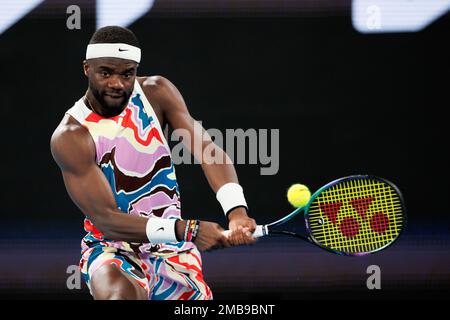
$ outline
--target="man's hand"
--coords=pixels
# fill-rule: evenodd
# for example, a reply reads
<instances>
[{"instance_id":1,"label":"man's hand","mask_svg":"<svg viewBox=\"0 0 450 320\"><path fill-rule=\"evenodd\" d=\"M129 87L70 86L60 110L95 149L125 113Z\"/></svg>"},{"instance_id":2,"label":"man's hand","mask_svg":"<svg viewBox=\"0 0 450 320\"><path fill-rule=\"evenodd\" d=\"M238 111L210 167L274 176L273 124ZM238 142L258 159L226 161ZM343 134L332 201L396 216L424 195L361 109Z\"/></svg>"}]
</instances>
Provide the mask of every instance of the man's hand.
<instances>
[{"instance_id":1,"label":"man's hand","mask_svg":"<svg viewBox=\"0 0 450 320\"><path fill-rule=\"evenodd\" d=\"M205 221L200 221L198 232L194 243L200 251L206 251L226 247L230 247L231 244L227 237L223 233L224 229L218 224L213 222ZM183 239L187 221L185 220L179 220L176 224L176 231L179 239Z\"/></svg>"},{"instance_id":2,"label":"man's hand","mask_svg":"<svg viewBox=\"0 0 450 320\"><path fill-rule=\"evenodd\" d=\"M229 222L229 228L232 232L228 235L228 239L231 245L236 246L234 245L252 244L257 240L252 235L255 230L256 226L255 220L247 216L246 208L240 207L235 209L228 214Z\"/></svg>"}]
</instances>

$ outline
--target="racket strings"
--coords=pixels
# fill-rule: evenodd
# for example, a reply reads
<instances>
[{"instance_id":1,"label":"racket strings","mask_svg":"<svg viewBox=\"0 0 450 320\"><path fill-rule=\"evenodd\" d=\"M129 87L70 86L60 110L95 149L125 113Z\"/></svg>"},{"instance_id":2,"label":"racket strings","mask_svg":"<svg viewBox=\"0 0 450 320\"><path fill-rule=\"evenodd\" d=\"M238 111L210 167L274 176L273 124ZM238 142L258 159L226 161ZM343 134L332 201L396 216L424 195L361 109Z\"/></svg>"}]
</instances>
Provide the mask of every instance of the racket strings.
<instances>
[{"instance_id":1,"label":"racket strings","mask_svg":"<svg viewBox=\"0 0 450 320\"><path fill-rule=\"evenodd\" d=\"M370 215L362 215L359 211L358 213L362 220L362 223L356 218L349 217L348 219L353 219L354 223L362 227L360 233L356 232L356 234L354 238L357 245L363 246L363 248L356 249L356 251L372 251L376 249L380 245L380 241L383 242L383 240L391 240L386 238L392 234L392 230L396 231L394 227L394 229L389 230L388 227L389 219L386 214L378 210L380 205L377 206L375 202L375 209L376 211L373 216L369 219ZM342 232L343 231L342 224L340 226L341 231L344 235L348 239L352 239L353 235L349 235ZM374 224L374 222L378 222L380 221L385 221L384 229L380 224L381 223ZM377 237L372 237L374 232L380 236ZM386 197L390 198L390 193ZM386 194L382 195L385 198ZM351 215L351 211L349 214ZM339 236L339 232L337 235Z\"/></svg>"},{"instance_id":2,"label":"racket strings","mask_svg":"<svg viewBox=\"0 0 450 320\"><path fill-rule=\"evenodd\" d=\"M311 204L308 215L308 225L314 239L323 245L334 250L353 253L373 252L385 247L397 238L403 225L402 202L394 188L385 182L368 179L351 179L337 184L322 192Z\"/></svg>"},{"instance_id":3,"label":"racket strings","mask_svg":"<svg viewBox=\"0 0 450 320\"><path fill-rule=\"evenodd\" d=\"M387 236L386 230L381 230L382 228L378 226L374 227L373 223L374 219L367 220L367 211L362 210L358 210L358 207L355 208L354 202L350 201L352 205L357 212L361 218L359 220L356 218L351 216L351 208L348 217L344 218L339 227L341 233L345 236L346 240L354 239L356 243L352 243L361 246L353 250L348 246L353 244L348 242L341 243L348 248L340 248L352 251L370 251L374 250L379 243L379 239L372 237L373 239L370 238L370 232L376 232ZM353 233L344 232L346 229L346 224L342 223L350 221L357 226L357 230ZM385 217L385 213L375 213L374 217L380 215ZM340 233L335 233L335 238L338 242ZM370 199L370 203L373 199L371 196L367 198L361 198L364 199ZM361 225L361 220L365 220ZM361 230L358 229L362 226ZM378 219L377 221L382 219Z\"/></svg>"}]
</instances>

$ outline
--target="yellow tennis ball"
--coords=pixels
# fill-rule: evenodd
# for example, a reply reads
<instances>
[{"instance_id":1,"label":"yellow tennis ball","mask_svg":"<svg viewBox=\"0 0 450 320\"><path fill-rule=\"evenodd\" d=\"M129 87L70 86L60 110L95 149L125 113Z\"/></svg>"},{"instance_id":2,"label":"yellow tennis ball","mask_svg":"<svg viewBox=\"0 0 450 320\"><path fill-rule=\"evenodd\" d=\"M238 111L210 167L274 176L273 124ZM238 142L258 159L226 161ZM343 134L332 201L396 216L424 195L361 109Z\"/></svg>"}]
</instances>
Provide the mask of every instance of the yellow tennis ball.
<instances>
[{"instance_id":1,"label":"yellow tennis ball","mask_svg":"<svg viewBox=\"0 0 450 320\"><path fill-rule=\"evenodd\" d=\"M305 205L309 202L311 195L310 191L309 191L308 187L302 184L294 184L288 189L287 196L288 200L291 205L296 208L297 208L301 207Z\"/></svg>"}]
</instances>

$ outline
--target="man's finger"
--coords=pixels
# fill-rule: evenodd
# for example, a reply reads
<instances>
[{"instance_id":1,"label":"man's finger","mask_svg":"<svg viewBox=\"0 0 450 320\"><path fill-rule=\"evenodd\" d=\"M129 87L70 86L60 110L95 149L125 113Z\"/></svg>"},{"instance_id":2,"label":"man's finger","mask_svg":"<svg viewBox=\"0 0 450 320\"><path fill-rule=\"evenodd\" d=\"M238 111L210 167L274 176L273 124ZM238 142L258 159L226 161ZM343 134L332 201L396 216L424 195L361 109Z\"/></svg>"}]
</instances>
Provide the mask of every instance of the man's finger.
<instances>
[{"instance_id":1,"label":"man's finger","mask_svg":"<svg viewBox=\"0 0 450 320\"><path fill-rule=\"evenodd\" d=\"M229 237L225 236L222 232L222 235L220 239L219 240L221 244L225 247L230 247L232 244L231 245Z\"/></svg>"},{"instance_id":2,"label":"man's finger","mask_svg":"<svg viewBox=\"0 0 450 320\"><path fill-rule=\"evenodd\" d=\"M248 242L246 234L248 232L248 228L243 228L241 227L237 233L236 231L235 239L236 245L242 245L247 243Z\"/></svg>"}]
</instances>

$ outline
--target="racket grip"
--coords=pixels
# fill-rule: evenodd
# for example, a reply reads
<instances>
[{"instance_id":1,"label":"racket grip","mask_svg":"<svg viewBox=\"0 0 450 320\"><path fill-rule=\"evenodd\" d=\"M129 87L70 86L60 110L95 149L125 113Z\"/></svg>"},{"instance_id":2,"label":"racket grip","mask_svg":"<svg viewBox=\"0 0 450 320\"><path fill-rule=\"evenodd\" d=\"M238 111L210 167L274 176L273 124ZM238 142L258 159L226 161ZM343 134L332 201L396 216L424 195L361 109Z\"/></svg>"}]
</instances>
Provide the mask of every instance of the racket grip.
<instances>
[{"instance_id":1,"label":"racket grip","mask_svg":"<svg viewBox=\"0 0 450 320\"><path fill-rule=\"evenodd\" d=\"M257 238L260 237L264 236L268 234L267 226L261 225L257 225L257 226L253 234L253 236Z\"/></svg>"},{"instance_id":2,"label":"racket grip","mask_svg":"<svg viewBox=\"0 0 450 320\"><path fill-rule=\"evenodd\" d=\"M264 236L268 234L268 231L267 226L261 225L257 225L255 230L253 234L253 238L254 237L258 238ZM222 233L223 235L227 236L233 231L229 230L224 230Z\"/></svg>"}]
</instances>

